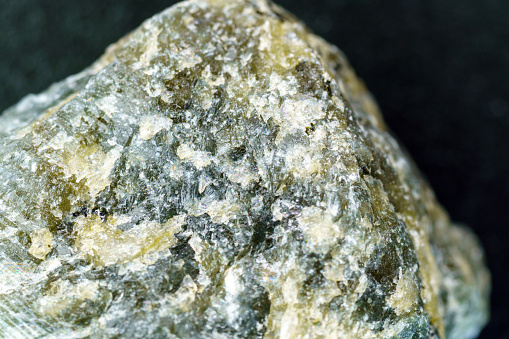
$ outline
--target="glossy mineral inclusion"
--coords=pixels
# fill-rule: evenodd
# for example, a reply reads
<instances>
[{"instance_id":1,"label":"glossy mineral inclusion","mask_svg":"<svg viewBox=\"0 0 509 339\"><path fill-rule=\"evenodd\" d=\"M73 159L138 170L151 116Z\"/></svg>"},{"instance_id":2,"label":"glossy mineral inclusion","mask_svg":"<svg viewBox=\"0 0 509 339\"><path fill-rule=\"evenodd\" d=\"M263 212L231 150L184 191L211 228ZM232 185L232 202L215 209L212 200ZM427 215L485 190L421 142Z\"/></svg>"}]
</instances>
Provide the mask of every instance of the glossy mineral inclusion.
<instances>
[{"instance_id":1,"label":"glossy mineral inclusion","mask_svg":"<svg viewBox=\"0 0 509 339\"><path fill-rule=\"evenodd\" d=\"M423 338L472 338L486 322L489 278L477 240L469 231L453 225L412 163L386 129L375 104L338 49L313 34L282 9L264 0L194 0L179 4L145 22L140 28L117 43L93 66L36 96L30 95L0 117L0 336L8 338Z\"/></svg>"}]
</instances>

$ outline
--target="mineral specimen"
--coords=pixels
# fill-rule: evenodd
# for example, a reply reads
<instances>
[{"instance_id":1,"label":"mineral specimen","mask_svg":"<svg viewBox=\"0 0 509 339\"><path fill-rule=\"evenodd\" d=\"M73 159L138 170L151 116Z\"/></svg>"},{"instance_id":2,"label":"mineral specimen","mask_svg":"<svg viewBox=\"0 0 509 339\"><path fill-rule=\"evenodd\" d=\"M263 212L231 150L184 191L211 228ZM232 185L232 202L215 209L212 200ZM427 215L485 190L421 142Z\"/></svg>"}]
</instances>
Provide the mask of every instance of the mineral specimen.
<instances>
[{"instance_id":1,"label":"mineral specimen","mask_svg":"<svg viewBox=\"0 0 509 339\"><path fill-rule=\"evenodd\" d=\"M30 95L0 117L0 336L10 338L402 338L474 338L487 320L489 278L477 240L467 229L453 225L410 160L389 133L373 101L339 50L311 33L286 11L265 0L191 0L177 5L145 22L141 27L111 47L99 61L81 73L51 87L40 95Z\"/></svg>"}]
</instances>

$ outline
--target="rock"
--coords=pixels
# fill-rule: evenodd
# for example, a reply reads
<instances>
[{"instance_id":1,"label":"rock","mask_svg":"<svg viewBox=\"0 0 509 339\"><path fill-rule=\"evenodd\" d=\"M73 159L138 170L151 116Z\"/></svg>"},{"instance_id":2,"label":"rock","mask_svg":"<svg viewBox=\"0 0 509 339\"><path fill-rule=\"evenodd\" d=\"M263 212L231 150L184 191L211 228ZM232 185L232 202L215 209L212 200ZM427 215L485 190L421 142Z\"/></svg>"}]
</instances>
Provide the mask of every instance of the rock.
<instances>
[{"instance_id":1,"label":"rock","mask_svg":"<svg viewBox=\"0 0 509 339\"><path fill-rule=\"evenodd\" d=\"M468 230L452 224L414 165L385 127L376 105L339 50L313 34L287 12L265 0L198 0L183 2L154 17L114 45L93 66L37 95L30 95L0 117L0 337L113 338L473 338L487 321L489 277L477 239Z\"/></svg>"}]
</instances>

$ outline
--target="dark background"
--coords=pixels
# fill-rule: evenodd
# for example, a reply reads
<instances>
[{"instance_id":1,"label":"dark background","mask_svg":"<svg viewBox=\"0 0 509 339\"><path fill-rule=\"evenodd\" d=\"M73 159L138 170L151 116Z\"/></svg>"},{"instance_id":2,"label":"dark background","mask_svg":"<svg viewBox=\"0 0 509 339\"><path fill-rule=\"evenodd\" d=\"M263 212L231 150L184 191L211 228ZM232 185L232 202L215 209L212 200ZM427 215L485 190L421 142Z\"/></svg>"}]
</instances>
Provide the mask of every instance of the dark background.
<instances>
[{"instance_id":1,"label":"dark background","mask_svg":"<svg viewBox=\"0 0 509 339\"><path fill-rule=\"evenodd\" d=\"M439 200L447 209L454 220L470 225L480 237L485 248L493 279L492 308L491 321L480 338L509 338L509 291L507 285L506 263L509 259L507 214L509 201L509 156L507 150L509 143L509 0L278 0L280 4L305 21L313 30L341 48L346 54L357 72L378 100L389 126L406 146L435 190ZM0 111L15 103L27 93L42 91L52 83L81 70L97 59L108 45L139 25L143 20L171 5L176 1L138 0L88 0L84 1L44 0L0 0Z\"/></svg>"}]
</instances>

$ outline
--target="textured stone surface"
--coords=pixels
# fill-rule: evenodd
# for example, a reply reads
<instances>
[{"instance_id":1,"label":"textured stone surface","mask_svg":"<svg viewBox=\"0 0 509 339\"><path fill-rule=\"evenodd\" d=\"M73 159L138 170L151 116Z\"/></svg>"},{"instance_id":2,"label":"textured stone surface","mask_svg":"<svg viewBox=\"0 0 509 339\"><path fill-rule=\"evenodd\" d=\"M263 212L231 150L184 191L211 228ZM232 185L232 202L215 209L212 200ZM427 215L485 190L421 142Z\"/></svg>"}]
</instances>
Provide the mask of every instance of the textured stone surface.
<instances>
[{"instance_id":1,"label":"textured stone surface","mask_svg":"<svg viewBox=\"0 0 509 339\"><path fill-rule=\"evenodd\" d=\"M29 96L0 116L0 336L19 338L34 337L225 338L473 338L486 321L489 278L477 240L467 229L453 225L412 163L386 129L375 104L339 50L314 35L283 10L266 1L198 0L181 3L144 23L140 28L111 47L95 65L36 96Z\"/></svg>"}]
</instances>

